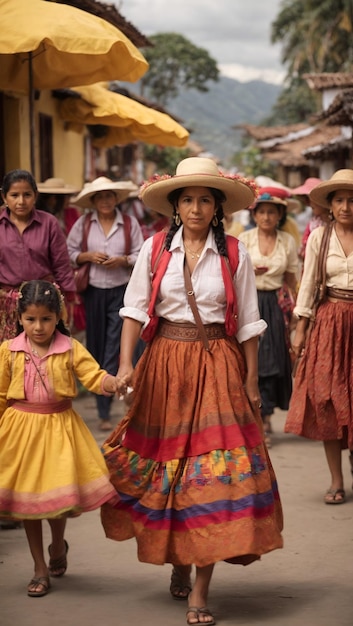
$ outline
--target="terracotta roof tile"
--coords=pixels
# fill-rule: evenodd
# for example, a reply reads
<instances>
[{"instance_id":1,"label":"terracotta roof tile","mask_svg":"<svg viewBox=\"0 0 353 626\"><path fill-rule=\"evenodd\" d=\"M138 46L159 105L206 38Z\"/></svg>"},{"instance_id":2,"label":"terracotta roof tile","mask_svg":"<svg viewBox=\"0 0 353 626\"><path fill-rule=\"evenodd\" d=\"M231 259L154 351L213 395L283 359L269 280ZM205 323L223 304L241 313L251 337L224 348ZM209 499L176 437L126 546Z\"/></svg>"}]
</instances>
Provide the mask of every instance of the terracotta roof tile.
<instances>
[{"instance_id":1,"label":"terracotta roof tile","mask_svg":"<svg viewBox=\"0 0 353 626\"><path fill-rule=\"evenodd\" d=\"M338 72L336 73L303 74L303 78L307 81L309 87L316 90L321 91L327 89L353 87L353 72L348 73Z\"/></svg>"},{"instance_id":2,"label":"terracotta roof tile","mask_svg":"<svg viewBox=\"0 0 353 626\"><path fill-rule=\"evenodd\" d=\"M98 0L55 0L56 2L69 5L80 9L97 16L109 22L119 29L137 48L145 47L150 47L154 45L132 24L125 19L120 13L115 5L103 3Z\"/></svg>"}]
</instances>

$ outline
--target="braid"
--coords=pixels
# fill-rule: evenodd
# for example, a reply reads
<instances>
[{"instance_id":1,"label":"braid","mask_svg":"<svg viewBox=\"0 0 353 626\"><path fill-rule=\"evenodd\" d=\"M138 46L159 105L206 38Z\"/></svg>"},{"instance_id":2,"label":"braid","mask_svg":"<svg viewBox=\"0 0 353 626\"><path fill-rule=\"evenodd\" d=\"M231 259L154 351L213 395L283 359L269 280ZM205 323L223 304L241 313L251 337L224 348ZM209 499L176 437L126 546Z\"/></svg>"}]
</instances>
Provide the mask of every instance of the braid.
<instances>
[{"instance_id":1,"label":"braid","mask_svg":"<svg viewBox=\"0 0 353 626\"><path fill-rule=\"evenodd\" d=\"M215 242L217 246L218 251L221 256L228 258L226 243L226 239L224 231L223 219L224 215L222 206L219 205L216 212L216 216L218 220L217 226L212 225L213 233L214 231Z\"/></svg>"},{"instance_id":2,"label":"braid","mask_svg":"<svg viewBox=\"0 0 353 626\"><path fill-rule=\"evenodd\" d=\"M181 225L181 223L178 225L176 224L174 219L173 219L169 230L166 236L165 243L165 249L168 250L170 249L170 246L173 238L175 234L179 229ZM174 218L176 214L175 208L174 207L173 216Z\"/></svg>"}]
</instances>

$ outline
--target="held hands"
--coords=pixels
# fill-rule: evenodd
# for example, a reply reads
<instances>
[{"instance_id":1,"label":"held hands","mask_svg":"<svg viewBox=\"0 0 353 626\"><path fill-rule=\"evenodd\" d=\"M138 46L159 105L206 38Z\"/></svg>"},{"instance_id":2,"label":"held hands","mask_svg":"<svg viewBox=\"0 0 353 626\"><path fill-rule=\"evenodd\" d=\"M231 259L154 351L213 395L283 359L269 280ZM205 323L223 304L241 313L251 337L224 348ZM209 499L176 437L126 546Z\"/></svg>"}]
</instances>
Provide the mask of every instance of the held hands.
<instances>
[{"instance_id":1,"label":"held hands","mask_svg":"<svg viewBox=\"0 0 353 626\"><path fill-rule=\"evenodd\" d=\"M109 375L107 376L106 376L103 382L103 388L106 393L108 393L115 394L117 390L116 379L113 375Z\"/></svg>"},{"instance_id":2,"label":"held hands","mask_svg":"<svg viewBox=\"0 0 353 626\"><path fill-rule=\"evenodd\" d=\"M134 370L132 365L126 366L122 365L119 369L116 378L116 385L117 391L120 395L120 399L126 399L127 396L132 393L133 389L132 385L133 375Z\"/></svg>"}]
</instances>

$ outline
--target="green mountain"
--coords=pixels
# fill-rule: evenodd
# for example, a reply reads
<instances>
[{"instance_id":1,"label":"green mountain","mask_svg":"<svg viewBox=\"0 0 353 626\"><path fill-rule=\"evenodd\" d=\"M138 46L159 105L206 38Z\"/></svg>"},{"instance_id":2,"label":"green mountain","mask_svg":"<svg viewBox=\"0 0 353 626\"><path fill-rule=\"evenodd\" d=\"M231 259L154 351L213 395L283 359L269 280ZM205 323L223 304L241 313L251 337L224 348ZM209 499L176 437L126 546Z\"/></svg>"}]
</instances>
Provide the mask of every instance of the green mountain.
<instances>
[{"instance_id":1,"label":"green mountain","mask_svg":"<svg viewBox=\"0 0 353 626\"><path fill-rule=\"evenodd\" d=\"M180 93L176 99L168 101L167 111L179 118L181 122L191 133L191 139L200 144L206 152L210 152L221 158L224 163L241 147L241 132L234 129L233 127L240 124L261 124L263 119L268 116L283 87L261 81L252 81L244 83L222 76L217 83L213 82L208 83L209 91L204 93L194 90L186 90Z\"/></svg>"}]
</instances>

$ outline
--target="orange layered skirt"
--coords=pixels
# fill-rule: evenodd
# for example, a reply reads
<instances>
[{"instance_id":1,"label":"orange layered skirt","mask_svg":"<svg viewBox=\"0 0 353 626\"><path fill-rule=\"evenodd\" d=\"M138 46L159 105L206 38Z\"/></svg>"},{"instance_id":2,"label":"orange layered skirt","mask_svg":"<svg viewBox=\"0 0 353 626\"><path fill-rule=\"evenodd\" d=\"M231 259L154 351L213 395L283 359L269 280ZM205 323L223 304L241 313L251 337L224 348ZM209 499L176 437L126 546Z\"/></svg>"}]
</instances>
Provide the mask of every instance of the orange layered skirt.
<instances>
[{"instance_id":1,"label":"orange layered skirt","mask_svg":"<svg viewBox=\"0 0 353 626\"><path fill-rule=\"evenodd\" d=\"M205 565L222 560L245 564L252 562L271 550L282 547L282 513L276 479L263 441L261 417L252 411L244 389L245 363L241 348L234 338L210 339L210 353L205 350L201 341L183 341L157 336L144 352L135 371L134 399L125 418L104 444L103 451L110 473L110 479L120 498L118 505L104 504L102 508L102 521L107 537L120 541L135 537L138 545L138 557L143 562Z\"/></svg>"}]
</instances>

